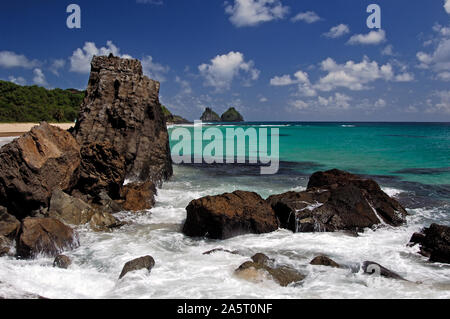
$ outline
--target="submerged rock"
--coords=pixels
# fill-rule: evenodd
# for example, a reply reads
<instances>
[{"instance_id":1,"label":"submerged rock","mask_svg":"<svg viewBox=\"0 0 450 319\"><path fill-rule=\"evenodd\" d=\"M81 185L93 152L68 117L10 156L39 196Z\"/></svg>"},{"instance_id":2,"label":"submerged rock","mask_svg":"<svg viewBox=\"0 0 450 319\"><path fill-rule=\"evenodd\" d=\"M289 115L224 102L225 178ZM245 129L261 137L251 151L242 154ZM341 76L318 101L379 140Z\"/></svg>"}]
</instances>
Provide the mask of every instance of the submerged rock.
<instances>
[{"instance_id":1,"label":"submerged rock","mask_svg":"<svg viewBox=\"0 0 450 319\"><path fill-rule=\"evenodd\" d=\"M137 180L144 181L150 180L157 183L168 178L172 175L172 165L167 128L159 99L159 92L160 84L144 76L141 63L134 59L123 59L110 55L109 57L103 56L95 56L91 63L91 72L86 96L81 107L79 118L73 132L76 139L83 147L88 147L94 143L111 143L116 153L124 156L126 177Z\"/></svg>"},{"instance_id":2,"label":"submerged rock","mask_svg":"<svg viewBox=\"0 0 450 319\"><path fill-rule=\"evenodd\" d=\"M152 269L155 265L155 260L150 256L145 256L133 260L128 262L124 265L123 269L119 277L119 279L123 278L126 274L130 272L135 271L142 269L147 269L150 273Z\"/></svg>"},{"instance_id":3,"label":"submerged rock","mask_svg":"<svg viewBox=\"0 0 450 319\"><path fill-rule=\"evenodd\" d=\"M109 213L105 212L96 212L92 217L90 221L90 225L91 229L97 232L110 231L114 229L119 228L125 225L125 224Z\"/></svg>"},{"instance_id":4,"label":"submerged rock","mask_svg":"<svg viewBox=\"0 0 450 319\"><path fill-rule=\"evenodd\" d=\"M13 216L8 213L6 208L0 206L0 236L4 236L10 239L15 239L18 234L20 227L20 222Z\"/></svg>"},{"instance_id":5,"label":"submerged rock","mask_svg":"<svg viewBox=\"0 0 450 319\"><path fill-rule=\"evenodd\" d=\"M420 252L423 256L428 257L431 262L450 263L450 227L436 224L433 224L428 228L423 229L421 233L415 233L412 237L410 241L411 245L420 244Z\"/></svg>"},{"instance_id":6,"label":"submerged rock","mask_svg":"<svg viewBox=\"0 0 450 319\"><path fill-rule=\"evenodd\" d=\"M151 182L138 183L140 182L125 185L122 190L121 195L124 201L122 205L124 209L128 211L136 211L134 212L150 209L154 206L155 202L156 186Z\"/></svg>"},{"instance_id":7,"label":"submerged rock","mask_svg":"<svg viewBox=\"0 0 450 319\"><path fill-rule=\"evenodd\" d=\"M219 252L223 252L232 254L236 255L238 255L240 254L239 251L235 250L236 251L232 251L225 249L221 248L217 248L215 249L214 249L204 252L203 255L210 255Z\"/></svg>"},{"instance_id":8,"label":"submerged rock","mask_svg":"<svg viewBox=\"0 0 450 319\"><path fill-rule=\"evenodd\" d=\"M207 107L204 112L200 118L201 121L206 122L220 122L221 120L221 119L218 114L214 112L211 108Z\"/></svg>"},{"instance_id":9,"label":"submerged rock","mask_svg":"<svg viewBox=\"0 0 450 319\"><path fill-rule=\"evenodd\" d=\"M53 267L55 267L63 269L67 269L72 264L72 260L67 256L63 255L57 255L53 263Z\"/></svg>"},{"instance_id":10,"label":"submerged rock","mask_svg":"<svg viewBox=\"0 0 450 319\"><path fill-rule=\"evenodd\" d=\"M275 261L263 254L259 253L252 257L252 261L248 261L244 263L235 270L235 275L246 280L254 282L260 282L266 279L272 279L281 286L285 287L290 284L299 282L305 279L307 277L296 270L290 267L276 264Z\"/></svg>"},{"instance_id":11,"label":"submerged rock","mask_svg":"<svg viewBox=\"0 0 450 319\"><path fill-rule=\"evenodd\" d=\"M394 272L388 269L377 263L370 261L366 261L362 263L362 268L365 274L376 275L388 278L407 281L406 279Z\"/></svg>"},{"instance_id":12,"label":"submerged rock","mask_svg":"<svg viewBox=\"0 0 450 319\"><path fill-rule=\"evenodd\" d=\"M243 122L244 120L243 116L233 107L230 107L221 117L221 121L224 122Z\"/></svg>"},{"instance_id":13,"label":"submerged rock","mask_svg":"<svg viewBox=\"0 0 450 319\"><path fill-rule=\"evenodd\" d=\"M58 189L54 190L50 201L50 205L48 213L50 217L56 218L68 224L75 225L80 225L88 223L93 215L94 215L95 211L91 206L80 199L71 196L65 193Z\"/></svg>"},{"instance_id":14,"label":"submerged rock","mask_svg":"<svg viewBox=\"0 0 450 319\"><path fill-rule=\"evenodd\" d=\"M309 263L312 265L316 265L327 266L335 268L341 268L341 266L330 258L326 256L317 256Z\"/></svg>"},{"instance_id":15,"label":"submerged rock","mask_svg":"<svg viewBox=\"0 0 450 319\"><path fill-rule=\"evenodd\" d=\"M259 234L271 232L278 229L278 223L274 211L258 194L244 191L236 191L232 193L228 193L216 196L209 196L194 200L187 206L187 218L183 228L183 233L192 237L206 237L214 239L225 239L244 234Z\"/></svg>"},{"instance_id":16,"label":"submerged rock","mask_svg":"<svg viewBox=\"0 0 450 319\"><path fill-rule=\"evenodd\" d=\"M289 229L295 232L311 232L318 231L331 232L340 230L349 231L356 231L382 224L387 224L393 226L399 226L406 222L407 211L397 202L384 193L375 181L367 179L345 172L336 170L325 172L319 172L312 175L306 191L302 192L290 192L269 197L267 201L271 205L280 221L281 227Z\"/></svg>"},{"instance_id":17,"label":"submerged rock","mask_svg":"<svg viewBox=\"0 0 450 319\"><path fill-rule=\"evenodd\" d=\"M17 242L17 255L22 258L32 258L40 254L52 256L56 256L64 250L70 250L78 247L79 245L78 235L73 229L54 218L25 218L22 223L22 225L19 238Z\"/></svg>"},{"instance_id":18,"label":"submerged rock","mask_svg":"<svg viewBox=\"0 0 450 319\"><path fill-rule=\"evenodd\" d=\"M48 207L53 190L58 188L64 191L70 191L75 184L81 160L80 147L71 134L44 122L27 133L10 143L3 146L0 150L0 202L7 206L8 212L20 219L26 217L33 211L38 210L42 207Z\"/></svg>"}]
</instances>

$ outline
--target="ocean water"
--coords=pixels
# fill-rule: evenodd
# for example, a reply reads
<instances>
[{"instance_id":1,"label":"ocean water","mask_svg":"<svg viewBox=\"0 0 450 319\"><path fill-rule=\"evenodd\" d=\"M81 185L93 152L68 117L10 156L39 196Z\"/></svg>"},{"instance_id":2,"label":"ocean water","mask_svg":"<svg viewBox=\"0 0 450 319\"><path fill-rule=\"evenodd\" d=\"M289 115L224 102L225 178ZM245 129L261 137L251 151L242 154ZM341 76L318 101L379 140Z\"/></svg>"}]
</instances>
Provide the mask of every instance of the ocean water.
<instances>
[{"instance_id":1,"label":"ocean water","mask_svg":"<svg viewBox=\"0 0 450 319\"><path fill-rule=\"evenodd\" d=\"M279 128L281 169L277 175L259 176L259 168L249 165L175 165L173 178L158 189L157 204L152 210L141 214L122 212L119 217L132 223L112 233L92 233L86 226L78 227L81 245L78 249L65 253L73 259L74 264L67 270L52 268L52 258L42 257L27 261L6 257L0 258L0 297L25 297L35 294L51 298L450 298L450 265L431 263L417 253L419 248L406 246L412 234L431 223L450 224L450 124L310 123L248 123L241 127ZM192 199L241 189L259 192L263 197L291 190L301 191L306 188L309 176L312 172L330 168L338 168L374 177L386 192L401 201L410 213L407 225L396 228L386 227L374 231L367 230L357 238L340 233L326 233L296 234L286 230L279 230L270 234L241 236L222 241L186 237L180 231L186 216L185 208ZM259 283L251 283L233 276L233 271L256 252L262 252L282 263L296 268L308 276L301 285L283 288L269 280ZM409 282L369 276L346 269L336 269L309 265L310 260L320 254L325 254L342 264L355 265L366 260L375 261L405 277ZM155 258L156 264L150 275L143 271L128 274L122 280L118 278L124 263L134 258L150 254ZM239 250L244 256L228 254L222 251L208 256L201 253L216 248ZM0 138L0 145L11 140ZM231 127L215 125L222 130Z\"/></svg>"}]
</instances>

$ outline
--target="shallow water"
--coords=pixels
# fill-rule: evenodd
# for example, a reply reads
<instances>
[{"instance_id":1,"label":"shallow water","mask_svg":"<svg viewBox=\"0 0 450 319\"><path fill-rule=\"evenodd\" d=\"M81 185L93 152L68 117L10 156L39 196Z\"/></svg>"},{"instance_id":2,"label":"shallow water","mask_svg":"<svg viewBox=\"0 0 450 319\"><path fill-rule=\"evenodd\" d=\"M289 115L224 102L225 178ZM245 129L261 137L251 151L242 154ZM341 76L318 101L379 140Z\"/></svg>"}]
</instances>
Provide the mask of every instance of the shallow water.
<instances>
[{"instance_id":1,"label":"shallow water","mask_svg":"<svg viewBox=\"0 0 450 319\"><path fill-rule=\"evenodd\" d=\"M253 167L237 166L228 167L174 166L174 177L158 190L156 207L143 214L121 213L117 216L132 223L112 233L93 233L85 226L79 228L81 247L65 254L72 258L74 263L67 271L51 267L54 259L43 257L32 260L16 260L10 257L0 257L0 297L14 298L27 297L33 294L51 298L450 298L450 265L429 262L417 253L419 248L406 246L413 233L434 222L449 225L450 207L447 190L441 183L418 183L384 175L375 177L389 195L396 197L409 208L408 224L399 228L385 227L375 231L367 230L357 238L341 233L294 234L286 230L279 230L270 234L241 236L222 241L188 238L179 231L186 217L185 208L192 199L233 191L238 189L256 191L264 197L291 190L301 191L307 186L308 173L287 162L280 174L275 176L255 176ZM283 288L271 281L252 283L233 276L233 271L256 252L262 252L282 263L296 268L308 276L301 285ZM308 265L310 261L319 254L327 255L339 263L353 265L368 260L377 262L406 278L409 282L369 276L347 270ZM128 260L150 254L157 263L149 276L144 270L130 273L122 279L118 280L122 267ZM218 252L209 256L202 253L215 248L237 250L244 256ZM369 165L365 173L372 174L375 169ZM1 139L0 144L9 140Z\"/></svg>"}]
</instances>

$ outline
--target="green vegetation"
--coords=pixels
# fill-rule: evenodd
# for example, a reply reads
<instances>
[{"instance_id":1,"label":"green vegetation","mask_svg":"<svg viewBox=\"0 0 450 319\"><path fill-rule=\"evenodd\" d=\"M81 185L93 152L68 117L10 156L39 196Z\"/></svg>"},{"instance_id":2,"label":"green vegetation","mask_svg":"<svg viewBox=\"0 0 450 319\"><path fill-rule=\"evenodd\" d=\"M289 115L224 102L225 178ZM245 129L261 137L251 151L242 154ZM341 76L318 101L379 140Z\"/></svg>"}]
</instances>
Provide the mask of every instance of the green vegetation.
<instances>
[{"instance_id":1,"label":"green vegetation","mask_svg":"<svg viewBox=\"0 0 450 319\"><path fill-rule=\"evenodd\" d=\"M42 87L34 86L21 86L10 82L0 81L0 122L38 122L42 121L53 122L74 122L78 116L79 108L84 97L84 92L72 89L65 90L59 89L48 90Z\"/></svg>"},{"instance_id":2,"label":"green vegetation","mask_svg":"<svg viewBox=\"0 0 450 319\"><path fill-rule=\"evenodd\" d=\"M224 122L243 122L244 120L242 115L233 107L230 107L221 117L221 121Z\"/></svg>"},{"instance_id":3,"label":"green vegetation","mask_svg":"<svg viewBox=\"0 0 450 319\"><path fill-rule=\"evenodd\" d=\"M189 121L185 119L180 116L176 115L174 115L170 112L166 106L162 105L161 105L163 113L165 117L167 123L180 124L190 123L189 122Z\"/></svg>"}]
</instances>

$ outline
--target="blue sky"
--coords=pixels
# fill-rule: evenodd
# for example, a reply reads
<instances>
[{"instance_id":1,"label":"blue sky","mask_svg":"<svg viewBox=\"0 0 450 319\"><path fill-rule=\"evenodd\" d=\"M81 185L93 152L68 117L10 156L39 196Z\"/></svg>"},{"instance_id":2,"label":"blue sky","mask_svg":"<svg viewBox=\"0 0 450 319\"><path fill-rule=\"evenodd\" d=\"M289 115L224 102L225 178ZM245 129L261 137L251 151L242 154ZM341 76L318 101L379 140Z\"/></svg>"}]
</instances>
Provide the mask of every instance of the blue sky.
<instances>
[{"instance_id":1,"label":"blue sky","mask_svg":"<svg viewBox=\"0 0 450 319\"><path fill-rule=\"evenodd\" d=\"M1 2L0 10L0 79L28 85L36 84L50 88L86 88L89 74L89 62L93 54L113 54L140 59L147 75L161 82L161 101L175 113L192 120L198 118L206 106L213 107L219 114L232 105L241 111L247 120L264 121L450 121L450 0L370 0L227 0L122 0L108 1L17 0ZM366 24L368 4L377 3L381 9L381 29L369 29ZM81 29L68 29L66 8L73 2L81 7Z\"/></svg>"}]
</instances>

